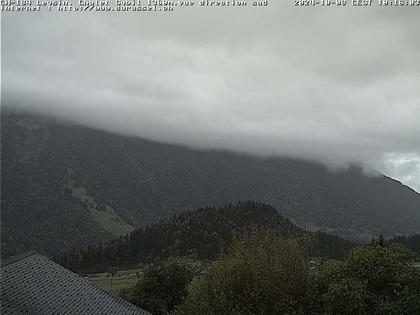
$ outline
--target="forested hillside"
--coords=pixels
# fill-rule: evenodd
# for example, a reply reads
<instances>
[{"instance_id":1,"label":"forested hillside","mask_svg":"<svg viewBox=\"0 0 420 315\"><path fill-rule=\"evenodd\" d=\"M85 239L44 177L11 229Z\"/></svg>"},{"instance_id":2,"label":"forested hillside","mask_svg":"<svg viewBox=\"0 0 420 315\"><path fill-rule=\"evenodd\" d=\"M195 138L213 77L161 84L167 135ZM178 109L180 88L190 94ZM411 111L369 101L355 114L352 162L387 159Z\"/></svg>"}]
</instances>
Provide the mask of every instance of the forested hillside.
<instances>
[{"instance_id":1,"label":"forested hillside","mask_svg":"<svg viewBox=\"0 0 420 315\"><path fill-rule=\"evenodd\" d=\"M402 244L413 252L417 255L417 258L420 262L420 234L416 234L416 235L407 236L401 235L403 236L396 236L389 240L389 242L394 243Z\"/></svg>"},{"instance_id":2,"label":"forested hillside","mask_svg":"<svg viewBox=\"0 0 420 315\"><path fill-rule=\"evenodd\" d=\"M361 237L367 239L381 232L386 236L391 236L395 233L420 233L420 195L396 181L383 176L367 178L357 166L341 172L333 172L315 163L279 158L261 158L220 151L200 151L178 146L152 142L133 137L121 136L24 114L12 114L3 109L1 118L2 148L1 156L2 212L2 255L8 255L31 248L47 254L55 253L61 249L84 245L113 238L135 228L147 226L178 212L210 205L219 205L240 200L260 200L271 204L283 215L299 225L313 229L321 229L351 238Z\"/></svg>"},{"instance_id":3,"label":"forested hillside","mask_svg":"<svg viewBox=\"0 0 420 315\"><path fill-rule=\"evenodd\" d=\"M319 232L313 233L302 230L283 217L271 206L263 203L247 201L220 207L208 207L189 212L184 212L174 216L170 219L151 226L133 231L130 235L104 243L90 245L81 249L69 250L56 257L57 261L65 267L78 272L98 272L105 271L112 267L125 267L134 266L139 263L148 263L158 260L164 260L170 257L187 257L197 260L208 260L213 261L221 255L228 252L235 238L248 233L261 230L272 231L282 238L299 240L312 256L334 258L343 258L346 251L353 246L351 242Z\"/></svg>"}]
</instances>

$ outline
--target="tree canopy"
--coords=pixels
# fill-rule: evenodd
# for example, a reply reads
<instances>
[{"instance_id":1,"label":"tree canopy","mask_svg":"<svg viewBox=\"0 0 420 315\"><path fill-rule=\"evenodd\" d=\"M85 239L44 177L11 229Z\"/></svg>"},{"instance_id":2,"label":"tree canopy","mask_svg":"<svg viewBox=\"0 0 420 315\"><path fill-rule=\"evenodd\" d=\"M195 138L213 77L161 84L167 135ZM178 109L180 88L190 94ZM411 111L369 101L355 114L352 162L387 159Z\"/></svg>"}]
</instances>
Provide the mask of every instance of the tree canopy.
<instances>
[{"instance_id":1,"label":"tree canopy","mask_svg":"<svg viewBox=\"0 0 420 315\"><path fill-rule=\"evenodd\" d=\"M199 273L187 273L183 267L148 270L136 286L129 290L129 300L146 309L153 310L155 315L166 314L172 310L171 314L179 315L200 314L206 315L249 314L374 314L420 314L420 271L413 266L413 254L402 245L377 242L351 249L343 261L327 261L314 268L310 266L305 247L297 239L286 240L269 230L263 230L240 235L235 239L230 252L216 260L213 265Z\"/></svg>"}]
</instances>

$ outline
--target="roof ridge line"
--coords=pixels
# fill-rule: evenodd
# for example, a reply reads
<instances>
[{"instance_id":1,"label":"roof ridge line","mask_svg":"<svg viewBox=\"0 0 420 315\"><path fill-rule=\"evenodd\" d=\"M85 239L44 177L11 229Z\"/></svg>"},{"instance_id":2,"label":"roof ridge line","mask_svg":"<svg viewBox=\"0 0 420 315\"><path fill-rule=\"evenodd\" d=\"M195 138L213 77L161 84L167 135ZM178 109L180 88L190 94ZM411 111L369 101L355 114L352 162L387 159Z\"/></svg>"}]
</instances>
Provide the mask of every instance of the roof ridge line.
<instances>
[{"instance_id":1,"label":"roof ridge line","mask_svg":"<svg viewBox=\"0 0 420 315\"><path fill-rule=\"evenodd\" d=\"M30 250L23 253L12 256L6 258L2 258L1 261L1 266L5 266L12 263L16 262L30 256L38 254L37 252L33 250Z\"/></svg>"}]
</instances>

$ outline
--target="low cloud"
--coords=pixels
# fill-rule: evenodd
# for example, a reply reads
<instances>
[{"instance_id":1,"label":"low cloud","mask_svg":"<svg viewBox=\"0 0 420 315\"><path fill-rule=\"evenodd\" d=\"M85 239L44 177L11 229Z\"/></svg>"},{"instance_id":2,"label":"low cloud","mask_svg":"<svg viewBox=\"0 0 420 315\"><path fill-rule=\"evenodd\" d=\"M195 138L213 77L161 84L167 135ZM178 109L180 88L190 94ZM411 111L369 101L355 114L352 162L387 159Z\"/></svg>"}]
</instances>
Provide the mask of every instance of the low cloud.
<instances>
[{"instance_id":1,"label":"low cloud","mask_svg":"<svg viewBox=\"0 0 420 315\"><path fill-rule=\"evenodd\" d=\"M109 131L202 148L220 148L257 154L295 157L319 161L335 168L356 162L370 169L376 169L398 179L420 192L420 62L418 58L420 31L417 9L411 8L298 8L287 2L279 3L272 1L268 8L187 8L164 14L130 13L125 14L75 13L6 14L2 16L2 105L23 108Z\"/></svg>"}]
</instances>

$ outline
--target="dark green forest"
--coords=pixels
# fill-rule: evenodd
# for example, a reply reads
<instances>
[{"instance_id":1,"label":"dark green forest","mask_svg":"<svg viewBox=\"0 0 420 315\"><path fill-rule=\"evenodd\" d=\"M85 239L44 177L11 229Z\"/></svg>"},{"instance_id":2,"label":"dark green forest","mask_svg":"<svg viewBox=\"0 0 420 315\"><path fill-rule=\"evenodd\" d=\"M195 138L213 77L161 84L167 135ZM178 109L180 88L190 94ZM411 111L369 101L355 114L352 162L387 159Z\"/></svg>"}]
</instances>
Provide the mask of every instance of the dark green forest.
<instances>
[{"instance_id":1,"label":"dark green forest","mask_svg":"<svg viewBox=\"0 0 420 315\"><path fill-rule=\"evenodd\" d=\"M282 216L271 206L260 202L246 201L219 207L208 207L189 212L180 213L167 220L145 228L138 229L126 236L111 241L76 249L66 251L54 258L61 264L72 271L89 273L106 271L111 267L121 267L134 266L140 263L148 263L158 260L164 260L170 257L187 257L194 260L207 260L212 261L229 251L235 237L243 233L256 230L272 230L283 239L295 239L305 246L313 257L343 258L347 250L354 244L341 238L320 232L312 233L298 227Z\"/></svg>"}]
</instances>

